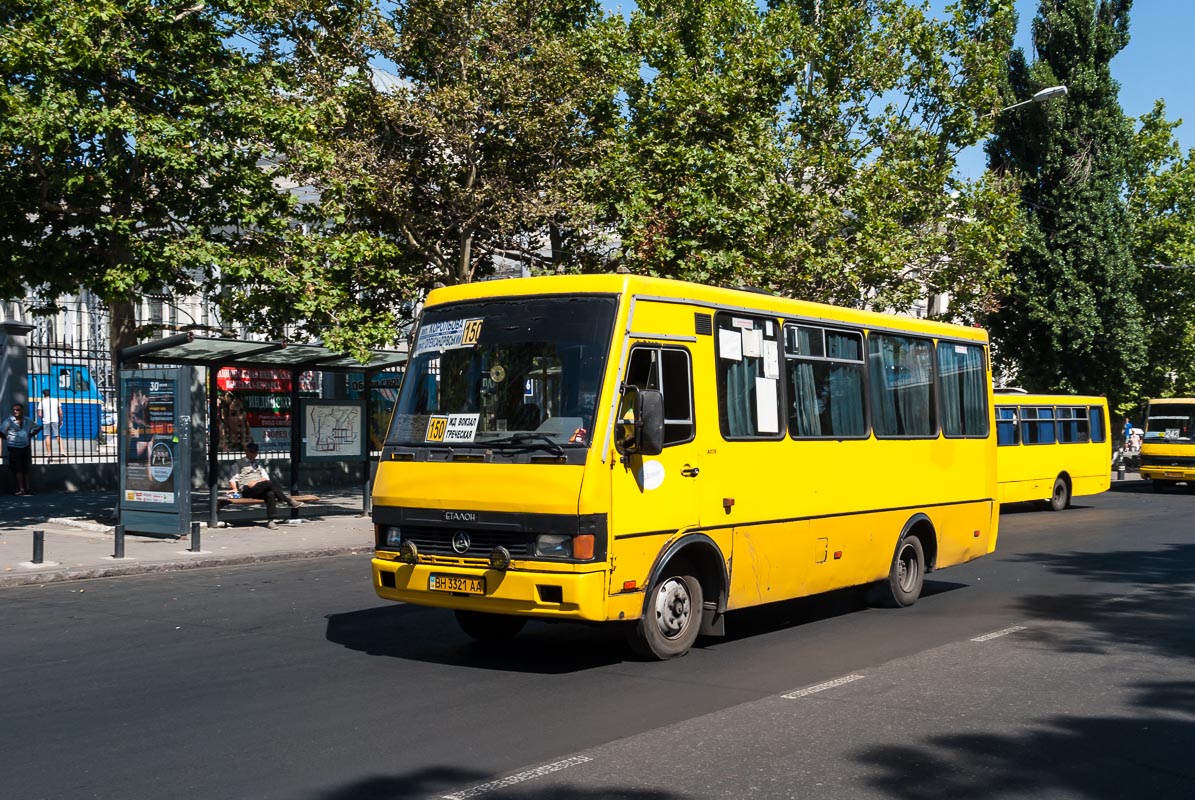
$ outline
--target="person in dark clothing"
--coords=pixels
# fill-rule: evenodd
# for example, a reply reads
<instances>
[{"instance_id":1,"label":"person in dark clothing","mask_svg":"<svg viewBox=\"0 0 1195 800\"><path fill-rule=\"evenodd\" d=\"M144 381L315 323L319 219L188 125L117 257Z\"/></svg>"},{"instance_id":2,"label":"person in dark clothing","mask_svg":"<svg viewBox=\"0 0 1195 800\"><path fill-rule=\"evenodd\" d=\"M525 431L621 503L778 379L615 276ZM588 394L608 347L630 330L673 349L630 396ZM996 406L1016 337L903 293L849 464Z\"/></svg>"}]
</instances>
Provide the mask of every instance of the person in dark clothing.
<instances>
[{"instance_id":1,"label":"person in dark clothing","mask_svg":"<svg viewBox=\"0 0 1195 800\"><path fill-rule=\"evenodd\" d=\"M273 484L270 479L264 463L257 460L259 448L256 443L250 442L245 449L246 456L236 463L237 474L230 480L230 485L234 493L244 497L264 500L267 506L268 528L273 529L277 528L275 517L278 503L284 503L293 508L298 508L304 504L291 498Z\"/></svg>"},{"instance_id":2,"label":"person in dark clothing","mask_svg":"<svg viewBox=\"0 0 1195 800\"><path fill-rule=\"evenodd\" d=\"M31 495L29 475L32 458L31 440L36 433L36 427L30 419L26 418L23 404L13 404L11 417L0 423L0 439L3 443L0 450L6 449L8 465L14 477L16 485L16 495Z\"/></svg>"}]
</instances>

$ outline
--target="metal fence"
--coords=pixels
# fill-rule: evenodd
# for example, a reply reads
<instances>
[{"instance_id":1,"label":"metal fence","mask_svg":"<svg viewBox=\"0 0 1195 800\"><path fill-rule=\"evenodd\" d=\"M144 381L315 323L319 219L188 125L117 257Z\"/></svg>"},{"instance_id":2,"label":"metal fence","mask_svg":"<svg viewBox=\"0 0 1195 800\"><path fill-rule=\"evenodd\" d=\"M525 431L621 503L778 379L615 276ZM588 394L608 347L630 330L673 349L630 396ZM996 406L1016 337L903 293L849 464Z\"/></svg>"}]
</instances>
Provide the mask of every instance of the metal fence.
<instances>
[{"instance_id":1,"label":"metal fence","mask_svg":"<svg viewBox=\"0 0 1195 800\"><path fill-rule=\"evenodd\" d=\"M31 343L28 348L28 389L30 418L43 426L32 445L34 462L113 463L118 460L115 438L117 421L116 388L111 354L107 350L87 349L69 345Z\"/></svg>"}]
</instances>

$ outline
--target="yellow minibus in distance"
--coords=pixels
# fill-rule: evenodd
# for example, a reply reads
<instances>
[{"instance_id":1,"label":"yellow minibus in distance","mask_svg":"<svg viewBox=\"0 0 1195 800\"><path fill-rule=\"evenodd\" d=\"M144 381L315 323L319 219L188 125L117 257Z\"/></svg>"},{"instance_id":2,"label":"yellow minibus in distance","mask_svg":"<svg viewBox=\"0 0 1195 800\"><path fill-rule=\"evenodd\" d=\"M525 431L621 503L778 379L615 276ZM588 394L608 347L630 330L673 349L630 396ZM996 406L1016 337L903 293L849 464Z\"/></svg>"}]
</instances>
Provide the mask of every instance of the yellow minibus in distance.
<instances>
[{"instance_id":1,"label":"yellow minibus in distance","mask_svg":"<svg viewBox=\"0 0 1195 800\"><path fill-rule=\"evenodd\" d=\"M1139 471L1143 478L1151 480L1153 491L1159 492L1180 482L1186 482L1188 490L1195 488L1195 398L1158 398L1149 401Z\"/></svg>"},{"instance_id":2,"label":"yellow minibus in distance","mask_svg":"<svg viewBox=\"0 0 1195 800\"><path fill-rule=\"evenodd\" d=\"M1107 402L1104 397L1031 394L1007 394L997 390L995 398L997 442L997 469L1000 503L1044 500L1052 510L1059 511L1069 507L1072 497L1102 493L1110 488L1112 450Z\"/></svg>"},{"instance_id":3,"label":"yellow minibus in distance","mask_svg":"<svg viewBox=\"0 0 1195 800\"><path fill-rule=\"evenodd\" d=\"M720 635L727 611L866 584L884 605L908 606L919 597L926 572L970 561L995 549L999 524L988 337L984 330L667 280L612 274L511 279L434 289L426 299L376 475L371 506L377 541L371 574L376 594L386 599L454 610L461 628L480 641L513 637L528 619L626 623L633 648L646 658L670 658L687 652L699 633Z\"/></svg>"}]
</instances>

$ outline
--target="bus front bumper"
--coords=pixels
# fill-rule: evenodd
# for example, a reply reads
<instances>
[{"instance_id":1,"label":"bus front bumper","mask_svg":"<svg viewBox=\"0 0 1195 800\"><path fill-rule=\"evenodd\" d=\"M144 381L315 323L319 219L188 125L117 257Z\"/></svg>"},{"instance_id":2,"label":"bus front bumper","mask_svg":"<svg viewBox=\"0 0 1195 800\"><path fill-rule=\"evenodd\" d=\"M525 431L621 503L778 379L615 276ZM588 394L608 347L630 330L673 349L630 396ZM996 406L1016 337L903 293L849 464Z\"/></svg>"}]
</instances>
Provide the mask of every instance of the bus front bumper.
<instances>
[{"instance_id":1,"label":"bus front bumper","mask_svg":"<svg viewBox=\"0 0 1195 800\"><path fill-rule=\"evenodd\" d=\"M607 575L605 571L583 573L537 572L518 569L504 570L421 564L413 565L374 557L371 562L375 592L382 599L440 608L573 620L601 621L607 618L606 599ZM437 583L450 583L467 591L451 591L431 588L433 575L438 578ZM443 578L482 579L480 585L472 581L444 581Z\"/></svg>"},{"instance_id":2,"label":"bus front bumper","mask_svg":"<svg viewBox=\"0 0 1195 800\"><path fill-rule=\"evenodd\" d=\"M1176 481L1185 481L1190 482L1195 481L1195 468L1170 466L1141 466L1138 471L1143 478L1151 480Z\"/></svg>"}]
</instances>

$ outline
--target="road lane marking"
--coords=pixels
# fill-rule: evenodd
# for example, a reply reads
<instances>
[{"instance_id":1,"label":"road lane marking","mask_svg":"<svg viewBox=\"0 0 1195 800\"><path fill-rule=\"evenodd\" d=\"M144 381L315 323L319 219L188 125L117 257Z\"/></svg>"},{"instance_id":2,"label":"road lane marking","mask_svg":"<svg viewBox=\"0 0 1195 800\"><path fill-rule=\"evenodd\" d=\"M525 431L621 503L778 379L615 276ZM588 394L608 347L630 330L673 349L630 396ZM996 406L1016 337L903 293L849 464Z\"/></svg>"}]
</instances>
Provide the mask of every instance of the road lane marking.
<instances>
[{"instance_id":1,"label":"road lane marking","mask_svg":"<svg viewBox=\"0 0 1195 800\"><path fill-rule=\"evenodd\" d=\"M976 642L984 642L1026 629L1026 626L1015 625L997 631L973 638L969 641Z\"/></svg>"},{"instance_id":2,"label":"road lane marking","mask_svg":"<svg viewBox=\"0 0 1195 800\"><path fill-rule=\"evenodd\" d=\"M477 797L496 789L506 788L520 783L550 774L573 766L591 761L591 757L583 756L573 756L566 759L472 787L452 794L442 795L442 800L464 800Z\"/></svg>"},{"instance_id":3,"label":"road lane marking","mask_svg":"<svg viewBox=\"0 0 1195 800\"><path fill-rule=\"evenodd\" d=\"M862 679L865 676L857 674L851 674L781 695L782 698L789 699L795 699L840 686Z\"/></svg>"}]
</instances>

